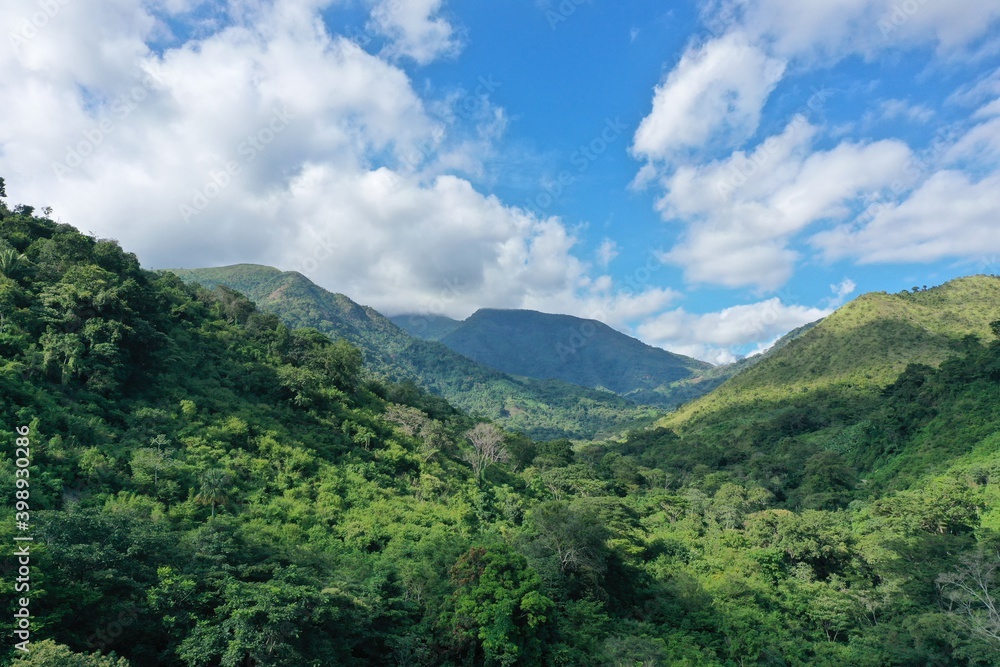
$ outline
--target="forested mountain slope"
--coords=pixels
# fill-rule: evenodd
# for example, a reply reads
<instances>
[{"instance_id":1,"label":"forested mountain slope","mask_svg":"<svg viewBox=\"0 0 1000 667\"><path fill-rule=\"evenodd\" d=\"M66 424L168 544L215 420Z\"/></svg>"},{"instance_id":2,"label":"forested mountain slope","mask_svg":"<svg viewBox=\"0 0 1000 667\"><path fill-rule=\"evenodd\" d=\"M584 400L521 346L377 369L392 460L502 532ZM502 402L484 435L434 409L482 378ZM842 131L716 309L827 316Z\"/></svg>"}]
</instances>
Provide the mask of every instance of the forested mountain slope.
<instances>
[{"instance_id":1,"label":"forested mountain slope","mask_svg":"<svg viewBox=\"0 0 1000 667\"><path fill-rule=\"evenodd\" d=\"M598 321L526 310L481 309L437 338L451 349L487 366L510 374L545 379L557 379L587 387L602 388L652 404L670 403L665 395L654 390L713 368L710 364L650 346L617 331ZM427 329L439 334L438 320L430 320ZM396 322L414 322L414 315L394 318Z\"/></svg>"},{"instance_id":2,"label":"forested mountain slope","mask_svg":"<svg viewBox=\"0 0 1000 667\"><path fill-rule=\"evenodd\" d=\"M731 409L774 404L819 392L834 392L853 397L870 397L895 380L909 363L921 363L935 366L962 349L969 335L981 342L991 338L988 323L1000 319L1000 277L980 275L957 279L940 286L914 292L865 294L844 306L804 333L735 376L709 395L688 404L662 421L662 425L686 428L701 418Z\"/></svg>"},{"instance_id":3,"label":"forested mountain slope","mask_svg":"<svg viewBox=\"0 0 1000 667\"><path fill-rule=\"evenodd\" d=\"M462 325L462 321L441 315L425 314L403 314L401 315L390 316L390 319L402 329L413 336L427 340L439 340Z\"/></svg>"},{"instance_id":4,"label":"forested mountain slope","mask_svg":"<svg viewBox=\"0 0 1000 667\"><path fill-rule=\"evenodd\" d=\"M437 342L421 340L406 333L372 308L358 305L346 296L326 291L299 274L256 265L237 265L229 267L173 271L185 280L209 286L224 285L245 294L264 310L275 314L292 327L312 327L335 338L341 337L362 349L368 367L376 374L394 381L410 379L423 388L435 392L468 412L490 418L539 438L567 437L585 439L619 432L639 422L649 423L656 414L652 409L638 406L606 391L597 391L555 380L545 381L508 375L482 365Z\"/></svg>"},{"instance_id":5,"label":"forested mountain slope","mask_svg":"<svg viewBox=\"0 0 1000 667\"><path fill-rule=\"evenodd\" d=\"M1000 623L995 615L1000 536L1000 341L969 341L937 368L915 365L859 406L804 402L764 427L636 431L625 439L574 448L567 440L536 442L480 424L414 387L364 378L357 349L311 329L294 329L230 291L188 285L169 273L149 273L117 245L0 203L0 475L2 540L31 533L31 589L13 596L14 560L5 558L2 584L9 615L16 597L30 596L31 654L17 656L9 639L0 648L2 664L101 667L327 666L494 667L660 666L993 667L1000 665ZM16 427L28 433L30 526L20 530L15 522Z\"/></svg>"}]
</instances>

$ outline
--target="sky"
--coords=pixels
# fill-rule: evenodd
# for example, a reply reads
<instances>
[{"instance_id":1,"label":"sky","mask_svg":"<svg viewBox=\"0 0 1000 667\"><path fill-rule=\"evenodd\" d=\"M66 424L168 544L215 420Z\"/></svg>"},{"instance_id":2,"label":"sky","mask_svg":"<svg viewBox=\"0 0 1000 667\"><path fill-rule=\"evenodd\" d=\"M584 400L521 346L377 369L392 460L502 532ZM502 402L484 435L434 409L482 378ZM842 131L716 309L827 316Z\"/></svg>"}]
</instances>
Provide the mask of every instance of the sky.
<instances>
[{"instance_id":1,"label":"sky","mask_svg":"<svg viewBox=\"0 0 1000 667\"><path fill-rule=\"evenodd\" d=\"M116 239L149 269L258 263L301 272L317 283L389 315L428 312L462 319L481 307L534 309L597 319L653 345L720 364L760 350L794 327L816 320L861 293L935 285L962 275L1000 271L1000 0L713 0L676 2L641 0L513 0L471 3L440 0L248 0L228 3L191 0L6 0L0 11L0 165L10 202L52 208L52 217L98 237Z\"/></svg>"}]
</instances>

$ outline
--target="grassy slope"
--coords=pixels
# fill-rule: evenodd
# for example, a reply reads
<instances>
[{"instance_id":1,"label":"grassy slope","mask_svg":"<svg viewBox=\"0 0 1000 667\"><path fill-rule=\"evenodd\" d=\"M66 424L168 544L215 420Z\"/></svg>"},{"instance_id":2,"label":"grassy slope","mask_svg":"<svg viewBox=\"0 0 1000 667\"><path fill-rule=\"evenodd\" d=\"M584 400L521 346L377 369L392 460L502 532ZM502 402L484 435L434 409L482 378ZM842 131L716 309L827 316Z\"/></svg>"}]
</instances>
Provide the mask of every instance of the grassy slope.
<instances>
[{"instance_id":1,"label":"grassy slope","mask_svg":"<svg viewBox=\"0 0 1000 667\"><path fill-rule=\"evenodd\" d=\"M710 394L685 406L660 421L663 426L685 428L725 411L745 409L749 406L776 406L787 400L823 392L871 395L895 380L909 362L937 366L959 348L963 337L973 335L984 341L990 338L988 323L1000 318L1000 277L973 276L955 280L938 287L916 293L868 293L851 302L764 360L732 378Z\"/></svg>"},{"instance_id":2,"label":"grassy slope","mask_svg":"<svg viewBox=\"0 0 1000 667\"><path fill-rule=\"evenodd\" d=\"M372 308L358 305L344 295L328 292L297 273L280 271L275 268L244 264L227 267L173 271L187 281L195 281L209 287L222 284L244 293L263 309L276 314L293 327L313 327L334 337L342 337L361 348L372 371L393 380L412 379L422 386L441 395L464 410L502 422L508 427L524 431L536 438L568 437L586 439L619 431L653 417L652 409L638 407L607 392L591 390L556 381L543 382L526 378L513 377L484 367L436 342L415 339Z\"/></svg>"}]
</instances>

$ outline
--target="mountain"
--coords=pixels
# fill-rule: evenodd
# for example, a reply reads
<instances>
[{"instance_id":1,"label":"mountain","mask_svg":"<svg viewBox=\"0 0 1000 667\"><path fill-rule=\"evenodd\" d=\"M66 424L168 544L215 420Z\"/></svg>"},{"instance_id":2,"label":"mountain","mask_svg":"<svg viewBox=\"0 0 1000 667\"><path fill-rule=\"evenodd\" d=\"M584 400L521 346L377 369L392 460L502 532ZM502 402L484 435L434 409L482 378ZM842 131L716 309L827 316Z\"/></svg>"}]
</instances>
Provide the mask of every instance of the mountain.
<instances>
[{"instance_id":1,"label":"mountain","mask_svg":"<svg viewBox=\"0 0 1000 667\"><path fill-rule=\"evenodd\" d=\"M556 379L587 387L605 389L644 403L662 405L671 403L672 397L664 388L712 369L713 365L650 346L615 330L601 322L565 315L557 315L528 310L481 309L462 322L436 317L405 315L392 318L397 324L416 323L412 331L422 330L427 338L435 337L451 349L489 367L509 374L546 380Z\"/></svg>"},{"instance_id":2,"label":"mountain","mask_svg":"<svg viewBox=\"0 0 1000 667\"><path fill-rule=\"evenodd\" d=\"M372 308L359 305L344 295L327 292L297 272L285 272L269 267L243 264L228 267L171 271L186 281L209 287L223 285L246 295L263 310L277 315L290 326L314 328L334 338L345 338L364 352L366 366L377 375L395 382L413 380L418 385L441 396L470 413L498 420L511 428L523 431L534 437L588 439L621 431L637 423L655 418L652 408L639 406L609 392L585 388L557 380L540 380L509 375L484 366L450 349L441 343L413 337Z\"/></svg>"},{"instance_id":3,"label":"mountain","mask_svg":"<svg viewBox=\"0 0 1000 667\"><path fill-rule=\"evenodd\" d=\"M935 288L891 294L883 292L865 294L845 305L820 322L799 333L751 366L736 374L709 395L687 404L661 421L664 426L680 426L729 407L736 408L810 395L820 392L839 391L855 396L868 396L891 384L909 364L937 365L961 349L968 335L982 342L991 339L989 322L1000 319L1000 277L980 275L956 279Z\"/></svg>"},{"instance_id":4,"label":"mountain","mask_svg":"<svg viewBox=\"0 0 1000 667\"><path fill-rule=\"evenodd\" d=\"M978 361L984 343L996 351L997 323L1000 319L1000 277L980 275L957 279L928 290L864 294L769 353L709 393L659 420L656 431L680 438L672 465L681 471L700 464L757 479L780 498L821 506L827 497L803 492L801 476L812 456L838 468L822 474L862 480L869 493L904 488L931 473L946 471L958 457L969 456L978 448L989 450L992 436L1000 427L994 408L997 404L994 361Z\"/></svg>"},{"instance_id":5,"label":"mountain","mask_svg":"<svg viewBox=\"0 0 1000 667\"><path fill-rule=\"evenodd\" d=\"M796 336L746 370L768 394L679 424L678 429L646 428L606 442L535 441L474 420L426 391L365 376L357 348L310 329L294 329L231 289L187 283L168 272L148 272L114 241L97 239L0 201L0 484L9 503L0 533L22 555L8 606L20 627L0 648L0 665L114 667L237 665L366 667L371 666L733 665L997 667L1000 650L996 574L1000 569L1000 333L994 278L973 278L919 294L869 297ZM268 279L304 313L352 335L400 335L363 307L312 288L296 275L241 266L232 280ZM879 365L888 340L904 370ZM823 368L800 357L808 352L831 356ZM789 373L822 368L830 379ZM939 337L913 337L926 327Z\"/></svg>"},{"instance_id":6,"label":"mountain","mask_svg":"<svg viewBox=\"0 0 1000 667\"><path fill-rule=\"evenodd\" d=\"M655 391L670 402L666 404L674 408L709 394L731 378L753 367L776 354L791 342L817 325L819 320L797 328L781 337L769 348L763 352L749 356L732 363L718 366L696 374L689 378L674 382Z\"/></svg>"},{"instance_id":7,"label":"mountain","mask_svg":"<svg viewBox=\"0 0 1000 667\"><path fill-rule=\"evenodd\" d=\"M440 340L462 325L462 321L441 315L427 314L415 314L405 315L390 316L389 319L402 329L413 336L427 340Z\"/></svg>"}]
</instances>

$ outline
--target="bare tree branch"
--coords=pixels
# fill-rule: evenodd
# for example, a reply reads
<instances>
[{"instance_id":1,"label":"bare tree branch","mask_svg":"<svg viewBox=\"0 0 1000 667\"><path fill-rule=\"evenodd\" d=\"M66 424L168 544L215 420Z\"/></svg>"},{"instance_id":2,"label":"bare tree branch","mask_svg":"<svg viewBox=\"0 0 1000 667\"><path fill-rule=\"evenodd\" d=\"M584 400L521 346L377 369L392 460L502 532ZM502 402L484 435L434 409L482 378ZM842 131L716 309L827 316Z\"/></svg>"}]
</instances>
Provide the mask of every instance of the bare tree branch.
<instances>
[{"instance_id":1,"label":"bare tree branch","mask_svg":"<svg viewBox=\"0 0 1000 667\"><path fill-rule=\"evenodd\" d=\"M1000 645L1000 600L996 596L996 588L1000 583L1000 553L988 553L981 550L962 559L961 565L956 566L955 572L940 574L936 583L942 596L950 605L950 611L960 616L963 622L974 634Z\"/></svg>"},{"instance_id":2,"label":"bare tree branch","mask_svg":"<svg viewBox=\"0 0 1000 667\"><path fill-rule=\"evenodd\" d=\"M472 467L477 477L481 476L485 469L495 464L509 461L510 456L505 446L503 433L494 424L480 423L465 434L473 446L472 450L465 452L463 457Z\"/></svg>"}]
</instances>

